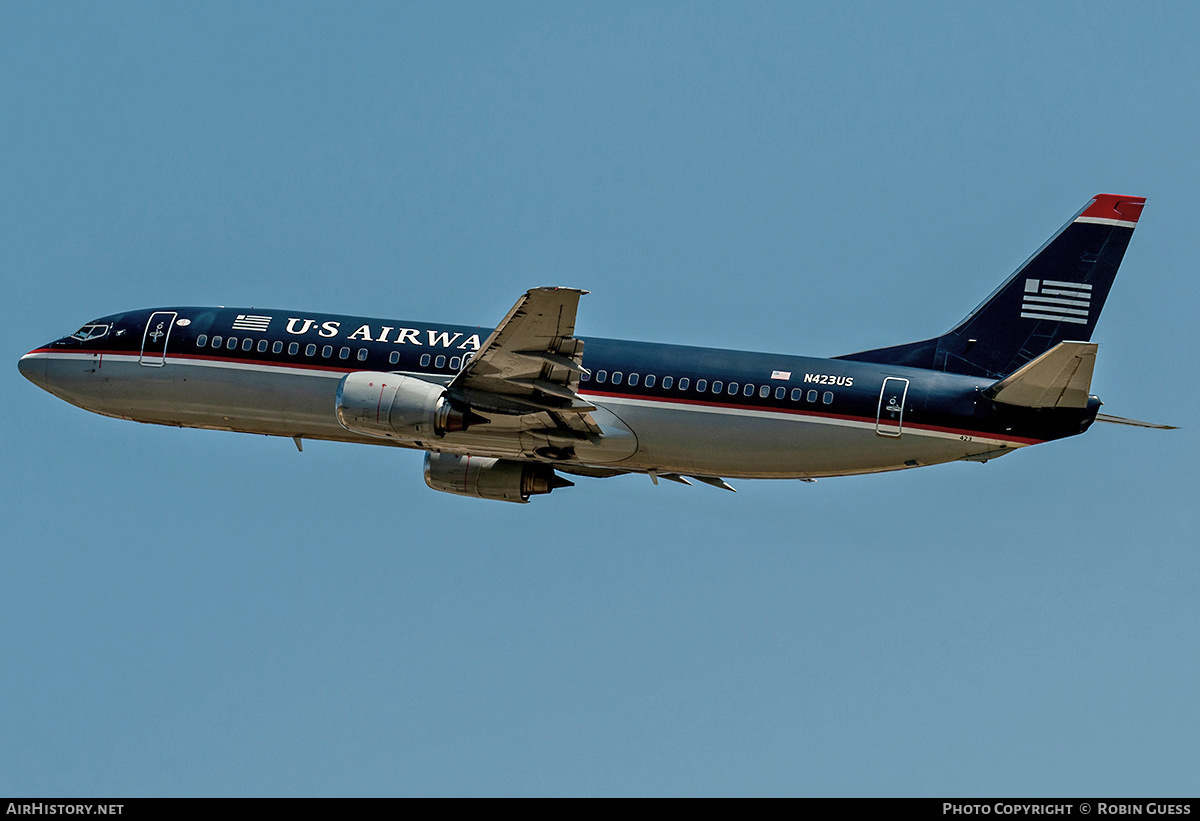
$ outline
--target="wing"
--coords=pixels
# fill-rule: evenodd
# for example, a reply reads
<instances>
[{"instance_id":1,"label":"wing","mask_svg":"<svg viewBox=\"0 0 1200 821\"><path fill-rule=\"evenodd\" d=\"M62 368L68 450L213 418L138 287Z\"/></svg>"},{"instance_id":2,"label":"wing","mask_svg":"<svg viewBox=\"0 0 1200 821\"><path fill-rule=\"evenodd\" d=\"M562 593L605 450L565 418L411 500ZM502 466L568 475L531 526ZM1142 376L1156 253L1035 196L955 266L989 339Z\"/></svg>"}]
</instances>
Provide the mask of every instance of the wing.
<instances>
[{"instance_id":1,"label":"wing","mask_svg":"<svg viewBox=\"0 0 1200 821\"><path fill-rule=\"evenodd\" d=\"M520 298L470 361L448 385L451 398L478 411L507 415L547 414L546 427L566 434L585 437L600 435L602 431L589 414L595 407L577 396L584 343L573 336L579 298L588 292L579 289L543 287L532 289Z\"/></svg>"}]
</instances>

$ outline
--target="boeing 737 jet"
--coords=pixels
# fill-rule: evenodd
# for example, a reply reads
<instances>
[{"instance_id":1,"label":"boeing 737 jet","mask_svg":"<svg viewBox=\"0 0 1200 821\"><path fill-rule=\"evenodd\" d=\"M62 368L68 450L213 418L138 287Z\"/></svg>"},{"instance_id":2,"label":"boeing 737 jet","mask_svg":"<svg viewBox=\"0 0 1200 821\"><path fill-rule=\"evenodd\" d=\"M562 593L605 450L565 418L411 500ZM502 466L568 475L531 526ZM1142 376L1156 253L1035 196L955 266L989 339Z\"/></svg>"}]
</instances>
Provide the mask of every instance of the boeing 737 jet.
<instances>
[{"instance_id":1,"label":"boeing 737 jet","mask_svg":"<svg viewBox=\"0 0 1200 821\"><path fill-rule=\"evenodd\" d=\"M1095 197L975 310L943 336L826 359L581 337L575 335L580 289L545 287L528 290L494 329L286 310L166 307L106 315L21 357L19 369L30 381L68 402L98 414L148 423L290 437L301 450L304 439L380 444L425 450L425 481L436 491L518 503L572 484L565 476L606 477L630 473L690 484L693 480L729 490L728 478L810 479L904 469L959 460L986 462L1022 447L1084 433L1095 420L1159 427L1098 413L1102 402L1090 392L1097 345L1090 339L1146 200L1103 193Z\"/></svg>"}]
</instances>

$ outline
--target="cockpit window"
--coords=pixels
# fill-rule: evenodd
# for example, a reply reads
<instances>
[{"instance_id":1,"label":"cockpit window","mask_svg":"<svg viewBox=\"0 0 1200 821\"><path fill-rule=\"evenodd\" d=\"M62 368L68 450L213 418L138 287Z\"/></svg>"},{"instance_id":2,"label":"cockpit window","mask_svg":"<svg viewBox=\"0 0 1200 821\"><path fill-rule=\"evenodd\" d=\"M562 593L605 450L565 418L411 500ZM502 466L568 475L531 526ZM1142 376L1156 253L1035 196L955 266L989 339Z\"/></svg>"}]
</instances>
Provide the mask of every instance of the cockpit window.
<instances>
[{"instance_id":1,"label":"cockpit window","mask_svg":"<svg viewBox=\"0 0 1200 821\"><path fill-rule=\"evenodd\" d=\"M110 324L93 323L85 325L76 332L69 337L81 341L86 341L103 337L108 333L111 327Z\"/></svg>"}]
</instances>

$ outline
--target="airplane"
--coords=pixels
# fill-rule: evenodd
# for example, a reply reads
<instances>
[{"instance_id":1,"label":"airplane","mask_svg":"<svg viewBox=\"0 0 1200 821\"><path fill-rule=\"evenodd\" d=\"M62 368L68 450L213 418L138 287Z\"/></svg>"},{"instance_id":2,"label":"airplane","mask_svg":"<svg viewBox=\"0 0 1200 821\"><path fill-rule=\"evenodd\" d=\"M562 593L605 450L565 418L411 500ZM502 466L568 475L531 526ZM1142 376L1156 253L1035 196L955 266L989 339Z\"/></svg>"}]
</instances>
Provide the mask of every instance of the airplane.
<instances>
[{"instance_id":1,"label":"airplane","mask_svg":"<svg viewBox=\"0 0 1200 821\"><path fill-rule=\"evenodd\" d=\"M605 477L634 473L685 484L698 482L733 491L727 478L814 479L906 469L955 461L986 462L1023 447L1080 434L1097 421L1170 428L1099 413L1101 401L1090 393L1097 344L1089 342L1145 203L1144 197L1097 194L968 316L940 337L826 359L575 336L576 312L583 289L538 287L524 293L495 329L298 311L207 307L157 307L104 316L21 357L18 370L37 386L90 412L145 423L289 437L301 451L304 439L377 444L424 450L424 479L431 489L471 497L520 503L574 483L564 476Z\"/></svg>"}]
</instances>

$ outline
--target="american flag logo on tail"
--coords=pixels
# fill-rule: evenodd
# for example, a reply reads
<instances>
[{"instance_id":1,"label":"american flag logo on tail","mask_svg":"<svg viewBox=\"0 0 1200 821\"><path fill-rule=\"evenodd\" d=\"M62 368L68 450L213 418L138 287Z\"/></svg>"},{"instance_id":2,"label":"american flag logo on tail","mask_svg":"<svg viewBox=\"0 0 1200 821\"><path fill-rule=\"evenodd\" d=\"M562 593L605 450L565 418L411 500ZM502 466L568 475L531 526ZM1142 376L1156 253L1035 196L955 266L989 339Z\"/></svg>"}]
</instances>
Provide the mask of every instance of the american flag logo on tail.
<instances>
[{"instance_id":1,"label":"american flag logo on tail","mask_svg":"<svg viewBox=\"0 0 1200 821\"><path fill-rule=\"evenodd\" d=\"M263 332L267 330L271 320L271 316L247 315L237 315L237 316L231 327L236 330Z\"/></svg>"},{"instance_id":2,"label":"american flag logo on tail","mask_svg":"<svg viewBox=\"0 0 1200 821\"><path fill-rule=\"evenodd\" d=\"M1079 324L1087 324L1089 315L1092 285L1049 280L1027 279L1021 306L1021 317Z\"/></svg>"}]
</instances>

